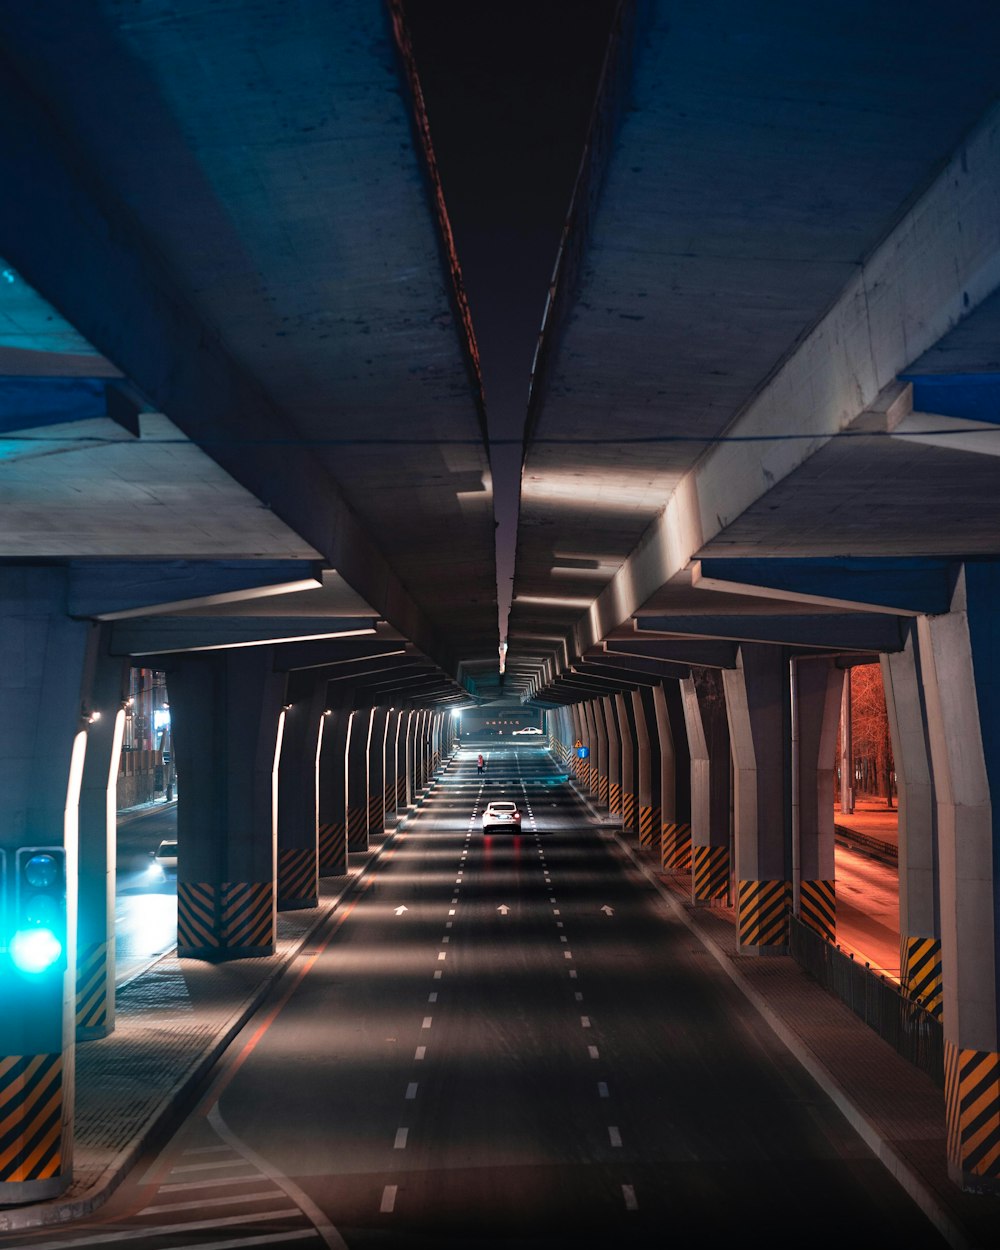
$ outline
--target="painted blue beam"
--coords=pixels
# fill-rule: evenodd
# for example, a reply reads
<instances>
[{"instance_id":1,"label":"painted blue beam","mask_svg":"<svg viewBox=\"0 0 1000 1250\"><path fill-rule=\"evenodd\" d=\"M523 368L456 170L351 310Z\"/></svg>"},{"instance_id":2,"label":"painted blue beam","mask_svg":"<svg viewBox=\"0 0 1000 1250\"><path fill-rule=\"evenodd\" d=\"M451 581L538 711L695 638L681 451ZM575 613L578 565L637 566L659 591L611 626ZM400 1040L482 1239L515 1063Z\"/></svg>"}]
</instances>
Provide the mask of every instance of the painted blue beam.
<instances>
[{"instance_id":1,"label":"painted blue beam","mask_svg":"<svg viewBox=\"0 0 1000 1250\"><path fill-rule=\"evenodd\" d=\"M0 433L41 428L59 424L107 417L106 383L103 379L78 377L8 377L0 377Z\"/></svg>"},{"instance_id":2,"label":"painted blue beam","mask_svg":"<svg viewBox=\"0 0 1000 1250\"><path fill-rule=\"evenodd\" d=\"M944 558L844 557L840 558L706 559L701 561L701 574L703 578L852 603L876 605L907 613L940 614L948 611L960 562Z\"/></svg>"},{"instance_id":3,"label":"painted blue beam","mask_svg":"<svg viewBox=\"0 0 1000 1250\"><path fill-rule=\"evenodd\" d=\"M913 384L913 410L1000 425L1000 373L957 373L928 375L900 374L900 380Z\"/></svg>"}]
</instances>

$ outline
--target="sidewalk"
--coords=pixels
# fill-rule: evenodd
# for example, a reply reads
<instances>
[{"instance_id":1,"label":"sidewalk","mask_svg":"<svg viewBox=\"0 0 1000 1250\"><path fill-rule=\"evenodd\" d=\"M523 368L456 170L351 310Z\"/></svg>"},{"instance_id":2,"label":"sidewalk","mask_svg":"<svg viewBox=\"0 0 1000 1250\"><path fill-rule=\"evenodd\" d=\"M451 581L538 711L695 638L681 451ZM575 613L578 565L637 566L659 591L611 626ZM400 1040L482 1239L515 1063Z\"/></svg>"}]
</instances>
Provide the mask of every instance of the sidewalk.
<instances>
[{"instance_id":1,"label":"sidewalk","mask_svg":"<svg viewBox=\"0 0 1000 1250\"><path fill-rule=\"evenodd\" d=\"M1000 1195L965 1193L948 1179L944 1093L920 1069L909 1063L839 999L825 990L790 956L760 958L737 955L733 909L695 908L690 901L689 877L660 872L658 857L627 842L608 813L598 811L574 779L571 784L602 828L602 835L616 843L702 943L937 1229L954 1250L996 1250L1000 1245Z\"/></svg>"}]
</instances>

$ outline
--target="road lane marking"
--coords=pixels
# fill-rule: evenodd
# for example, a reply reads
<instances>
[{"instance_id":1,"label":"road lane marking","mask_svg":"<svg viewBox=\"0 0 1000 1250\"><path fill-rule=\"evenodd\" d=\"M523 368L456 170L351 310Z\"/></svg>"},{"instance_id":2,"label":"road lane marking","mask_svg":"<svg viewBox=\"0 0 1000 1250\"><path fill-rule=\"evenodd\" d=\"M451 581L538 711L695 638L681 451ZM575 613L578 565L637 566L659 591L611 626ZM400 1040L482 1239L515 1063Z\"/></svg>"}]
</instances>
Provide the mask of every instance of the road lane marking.
<instances>
[{"instance_id":1,"label":"road lane marking","mask_svg":"<svg viewBox=\"0 0 1000 1250\"><path fill-rule=\"evenodd\" d=\"M172 1213L190 1210L202 1210L212 1207L228 1206L275 1197L284 1197L284 1191L279 1188L257 1191L250 1195L244 1194L232 1195L208 1199L204 1198L189 1202L159 1204L141 1209L137 1214L143 1216L166 1213Z\"/></svg>"},{"instance_id":2,"label":"road lane marking","mask_svg":"<svg viewBox=\"0 0 1000 1250\"><path fill-rule=\"evenodd\" d=\"M606 1082L601 1081L597 1083L598 1093L600 1098L609 1098L609 1093L608 1086Z\"/></svg>"},{"instance_id":3,"label":"road lane marking","mask_svg":"<svg viewBox=\"0 0 1000 1250\"><path fill-rule=\"evenodd\" d=\"M433 979L442 979L442 970L435 970L433 974Z\"/></svg>"},{"instance_id":4,"label":"road lane marking","mask_svg":"<svg viewBox=\"0 0 1000 1250\"><path fill-rule=\"evenodd\" d=\"M446 935L442 937L441 942L444 944L448 944L450 941L450 936Z\"/></svg>"},{"instance_id":5,"label":"road lane marking","mask_svg":"<svg viewBox=\"0 0 1000 1250\"><path fill-rule=\"evenodd\" d=\"M432 1003L437 1001L438 997L438 993L436 991L429 994L428 1001Z\"/></svg>"},{"instance_id":6,"label":"road lane marking","mask_svg":"<svg viewBox=\"0 0 1000 1250\"><path fill-rule=\"evenodd\" d=\"M584 996L582 992L576 991L574 995L576 1001L582 1001Z\"/></svg>"},{"instance_id":7,"label":"road lane marking","mask_svg":"<svg viewBox=\"0 0 1000 1250\"><path fill-rule=\"evenodd\" d=\"M560 935L560 939L559 940L564 943L569 941L566 935Z\"/></svg>"},{"instance_id":8,"label":"road lane marking","mask_svg":"<svg viewBox=\"0 0 1000 1250\"><path fill-rule=\"evenodd\" d=\"M449 928L453 927L453 923L452 921L448 921L447 920L445 928Z\"/></svg>"},{"instance_id":9,"label":"road lane marking","mask_svg":"<svg viewBox=\"0 0 1000 1250\"><path fill-rule=\"evenodd\" d=\"M408 1083L405 1095L405 1100L413 1100L416 1098L418 1086L417 1081Z\"/></svg>"},{"instance_id":10,"label":"road lane marking","mask_svg":"<svg viewBox=\"0 0 1000 1250\"><path fill-rule=\"evenodd\" d=\"M622 1145L622 1141L620 1132L617 1126L608 1126L609 1136L611 1146L615 1148L620 1148Z\"/></svg>"},{"instance_id":11,"label":"road lane marking","mask_svg":"<svg viewBox=\"0 0 1000 1250\"><path fill-rule=\"evenodd\" d=\"M564 958L570 961L573 957L571 951L567 950L568 951L564 951Z\"/></svg>"},{"instance_id":12,"label":"road lane marking","mask_svg":"<svg viewBox=\"0 0 1000 1250\"><path fill-rule=\"evenodd\" d=\"M577 978L577 971L574 969L569 971L569 977L575 979Z\"/></svg>"},{"instance_id":13,"label":"road lane marking","mask_svg":"<svg viewBox=\"0 0 1000 1250\"><path fill-rule=\"evenodd\" d=\"M591 1022L589 1016L583 1015L585 1016L581 1016L581 1026L584 1028L591 1028Z\"/></svg>"},{"instance_id":14,"label":"road lane marking","mask_svg":"<svg viewBox=\"0 0 1000 1250\"><path fill-rule=\"evenodd\" d=\"M380 1213L389 1213L393 1212L398 1188L396 1185L386 1185L384 1188L380 1206Z\"/></svg>"},{"instance_id":15,"label":"road lane marking","mask_svg":"<svg viewBox=\"0 0 1000 1250\"><path fill-rule=\"evenodd\" d=\"M626 1210L638 1210L638 1203L636 1198L634 1186L627 1184L623 1184L622 1189Z\"/></svg>"},{"instance_id":16,"label":"road lane marking","mask_svg":"<svg viewBox=\"0 0 1000 1250\"><path fill-rule=\"evenodd\" d=\"M416 1048L414 1058L416 1061L420 1061L424 1060L426 1053L426 1046L421 1045Z\"/></svg>"},{"instance_id":17,"label":"road lane marking","mask_svg":"<svg viewBox=\"0 0 1000 1250\"><path fill-rule=\"evenodd\" d=\"M396 1133L394 1143L394 1149L405 1149L407 1144L408 1128L399 1128Z\"/></svg>"},{"instance_id":18,"label":"road lane marking","mask_svg":"<svg viewBox=\"0 0 1000 1250\"><path fill-rule=\"evenodd\" d=\"M447 952L440 951L437 956L438 961L445 961Z\"/></svg>"},{"instance_id":19,"label":"road lane marking","mask_svg":"<svg viewBox=\"0 0 1000 1250\"><path fill-rule=\"evenodd\" d=\"M556 921L556 927L560 928L564 928L564 923L560 921Z\"/></svg>"},{"instance_id":20,"label":"road lane marking","mask_svg":"<svg viewBox=\"0 0 1000 1250\"><path fill-rule=\"evenodd\" d=\"M559 916L557 915L561 915L561 913L560 909L556 908L554 909L553 910L553 914Z\"/></svg>"},{"instance_id":21,"label":"road lane marking","mask_svg":"<svg viewBox=\"0 0 1000 1250\"><path fill-rule=\"evenodd\" d=\"M423 1018L422 1029L430 1029L432 1022L432 1016L428 1016Z\"/></svg>"},{"instance_id":22,"label":"road lane marking","mask_svg":"<svg viewBox=\"0 0 1000 1250\"><path fill-rule=\"evenodd\" d=\"M598 1047L592 1045L588 1047L589 1058L596 1060L599 1059L599 1054Z\"/></svg>"}]
</instances>

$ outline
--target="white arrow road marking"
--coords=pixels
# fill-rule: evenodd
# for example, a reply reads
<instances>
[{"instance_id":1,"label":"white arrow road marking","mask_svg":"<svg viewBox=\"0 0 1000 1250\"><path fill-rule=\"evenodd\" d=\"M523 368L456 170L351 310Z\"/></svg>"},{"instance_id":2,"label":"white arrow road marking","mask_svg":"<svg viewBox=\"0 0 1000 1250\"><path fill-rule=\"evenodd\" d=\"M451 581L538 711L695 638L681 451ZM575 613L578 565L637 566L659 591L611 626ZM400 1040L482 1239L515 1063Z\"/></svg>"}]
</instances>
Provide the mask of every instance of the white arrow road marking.
<instances>
[{"instance_id":1,"label":"white arrow road marking","mask_svg":"<svg viewBox=\"0 0 1000 1250\"><path fill-rule=\"evenodd\" d=\"M503 916L507 915L510 909L507 905L500 905L497 909L499 913Z\"/></svg>"},{"instance_id":2,"label":"white arrow road marking","mask_svg":"<svg viewBox=\"0 0 1000 1250\"><path fill-rule=\"evenodd\" d=\"M613 910L609 905L604 905L600 910L610 917L610 916L614 914Z\"/></svg>"},{"instance_id":3,"label":"white arrow road marking","mask_svg":"<svg viewBox=\"0 0 1000 1250\"><path fill-rule=\"evenodd\" d=\"M405 905L401 905L394 910L394 915L400 916L409 909Z\"/></svg>"}]
</instances>

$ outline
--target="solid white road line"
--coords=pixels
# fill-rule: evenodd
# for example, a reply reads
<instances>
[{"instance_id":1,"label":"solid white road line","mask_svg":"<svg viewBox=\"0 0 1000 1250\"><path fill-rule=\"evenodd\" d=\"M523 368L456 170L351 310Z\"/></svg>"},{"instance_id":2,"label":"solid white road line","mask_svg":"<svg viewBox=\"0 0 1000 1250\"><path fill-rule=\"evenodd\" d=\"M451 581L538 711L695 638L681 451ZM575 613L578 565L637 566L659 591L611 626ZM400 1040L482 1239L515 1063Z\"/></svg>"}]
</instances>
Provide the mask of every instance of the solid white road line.
<instances>
[{"instance_id":1,"label":"solid white road line","mask_svg":"<svg viewBox=\"0 0 1000 1250\"><path fill-rule=\"evenodd\" d=\"M251 1194L233 1195L208 1199L204 1198L189 1202L159 1204L144 1208L136 1214L143 1216L192 1210L203 1210L213 1207L228 1206L277 1197L285 1197L283 1190L275 1188Z\"/></svg>"}]
</instances>

